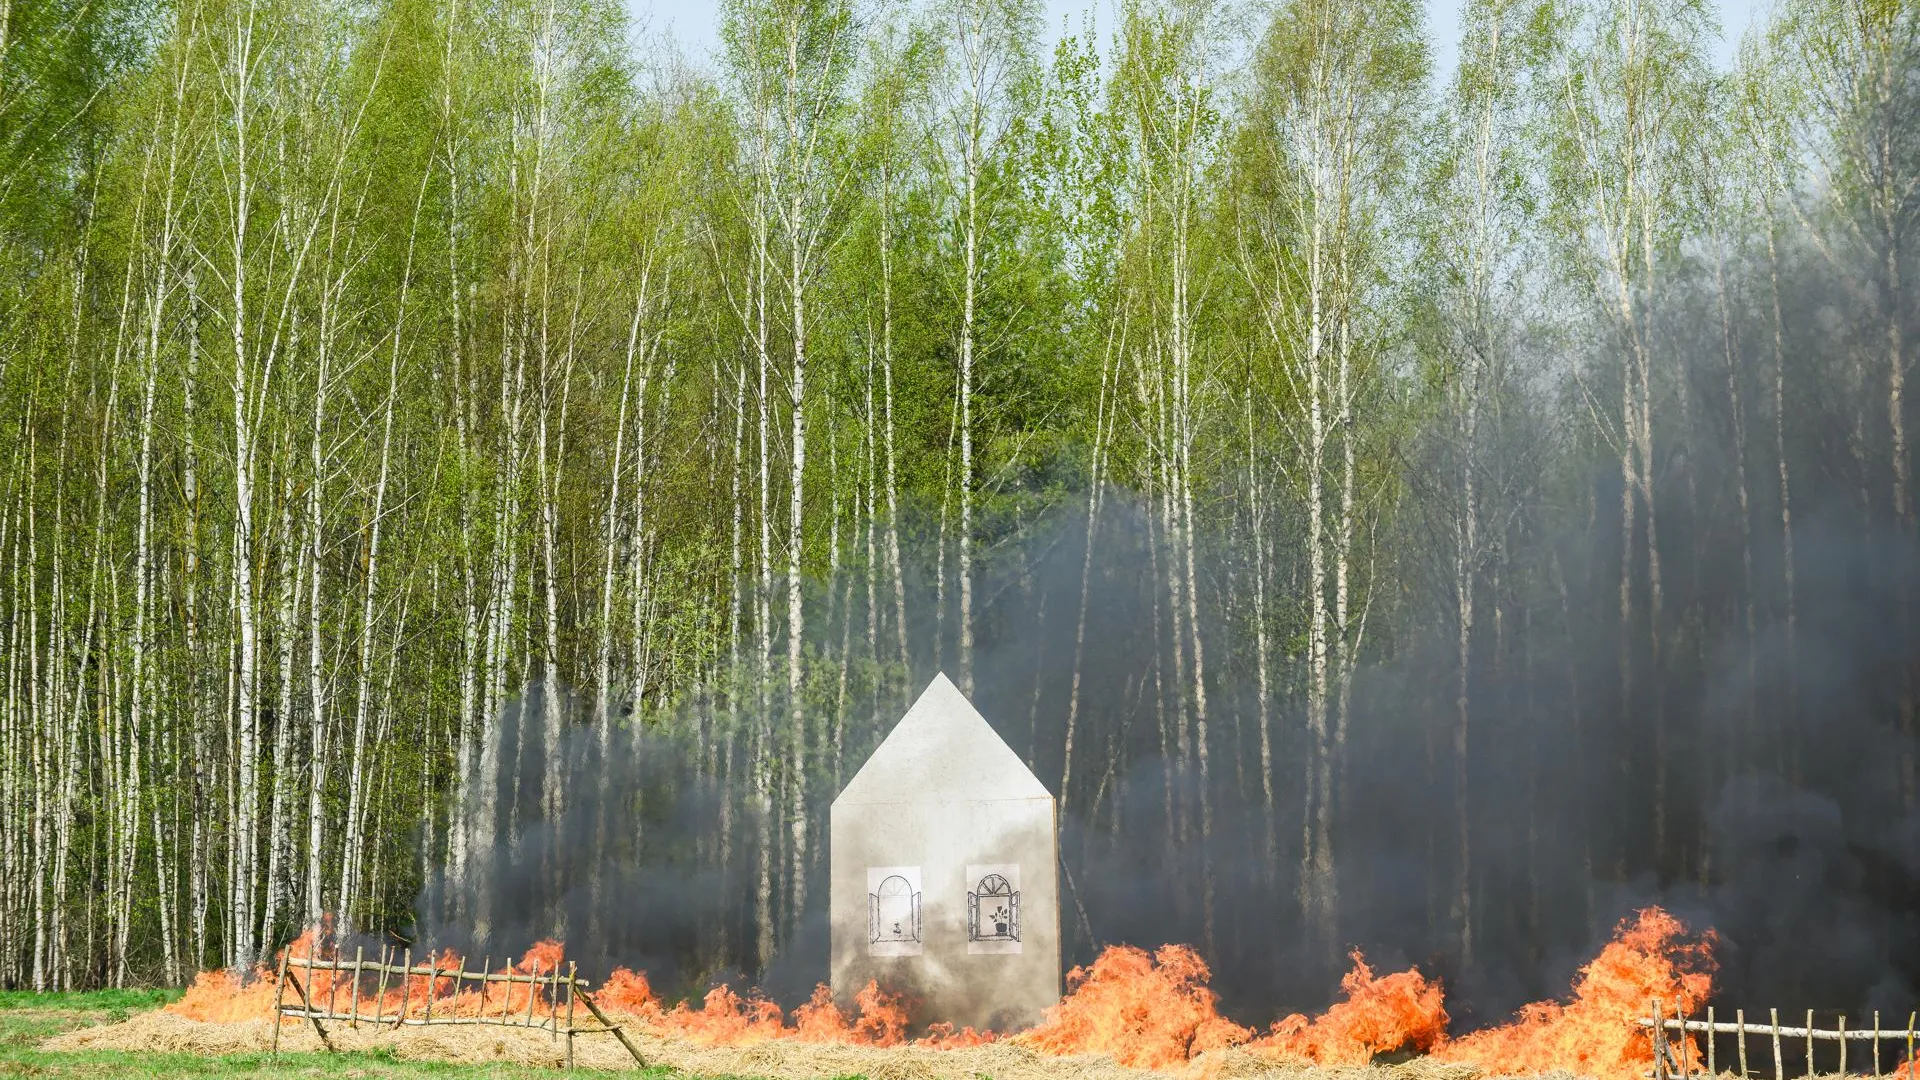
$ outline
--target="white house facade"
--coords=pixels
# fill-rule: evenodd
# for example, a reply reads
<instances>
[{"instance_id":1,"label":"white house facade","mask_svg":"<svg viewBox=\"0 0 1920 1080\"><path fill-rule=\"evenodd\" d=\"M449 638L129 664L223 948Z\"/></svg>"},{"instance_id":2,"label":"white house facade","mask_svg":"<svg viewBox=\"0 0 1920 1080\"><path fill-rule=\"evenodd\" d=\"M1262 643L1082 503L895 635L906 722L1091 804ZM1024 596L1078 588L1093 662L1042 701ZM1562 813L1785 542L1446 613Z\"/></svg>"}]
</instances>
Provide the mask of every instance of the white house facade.
<instances>
[{"instance_id":1,"label":"white house facade","mask_svg":"<svg viewBox=\"0 0 1920 1080\"><path fill-rule=\"evenodd\" d=\"M908 996L915 1024L937 1021L1005 1031L1033 1024L1061 995L1057 828L1055 799L945 675L938 675L834 801L830 814L831 987L844 1005L871 979Z\"/></svg>"}]
</instances>

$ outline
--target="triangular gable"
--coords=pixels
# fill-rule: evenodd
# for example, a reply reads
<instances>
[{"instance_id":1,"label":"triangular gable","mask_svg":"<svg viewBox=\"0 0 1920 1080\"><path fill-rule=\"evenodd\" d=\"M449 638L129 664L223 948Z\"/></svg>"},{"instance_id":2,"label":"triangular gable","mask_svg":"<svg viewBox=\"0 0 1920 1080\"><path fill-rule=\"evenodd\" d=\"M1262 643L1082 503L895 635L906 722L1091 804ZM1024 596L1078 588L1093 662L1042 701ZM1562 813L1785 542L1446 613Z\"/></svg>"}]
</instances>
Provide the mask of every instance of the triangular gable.
<instances>
[{"instance_id":1,"label":"triangular gable","mask_svg":"<svg viewBox=\"0 0 1920 1080\"><path fill-rule=\"evenodd\" d=\"M834 801L836 805L948 801L955 800L983 801L1051 798L1050 793L944 673L938 674Z\"/></svg>"}]
</instances>

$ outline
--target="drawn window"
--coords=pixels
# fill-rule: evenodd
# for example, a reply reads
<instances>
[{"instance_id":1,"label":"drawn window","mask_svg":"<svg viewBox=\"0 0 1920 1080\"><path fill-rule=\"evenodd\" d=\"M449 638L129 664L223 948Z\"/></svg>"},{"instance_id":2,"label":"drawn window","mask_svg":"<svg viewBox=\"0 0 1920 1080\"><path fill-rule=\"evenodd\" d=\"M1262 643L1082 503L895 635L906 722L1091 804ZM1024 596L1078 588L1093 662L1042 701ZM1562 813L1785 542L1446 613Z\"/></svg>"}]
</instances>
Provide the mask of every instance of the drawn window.
<instances>
[{"instance_id":1,"label":"drawn window","mask_svg":"<svg viewBox=\"0 0 1920 1080\"><path fill-rule=\"evenodd\" d=\"M883 879L875 890L869 894L870 944L891 943L919 943L922 939L921 894L904 875L894 874Z\"/></svg>"},{"instance_id":2,"label":"drawn window","mask_svg":"<svg viewBox=\"0 0 1920 1080\"><path fill-rule=\"evenodd\" d=\"M1020 893L1004 875L990 873L979 879L975 889L967 894L969 942L1016 942L1020 940L1019 927Z\"/></svg>"}]
</instances>

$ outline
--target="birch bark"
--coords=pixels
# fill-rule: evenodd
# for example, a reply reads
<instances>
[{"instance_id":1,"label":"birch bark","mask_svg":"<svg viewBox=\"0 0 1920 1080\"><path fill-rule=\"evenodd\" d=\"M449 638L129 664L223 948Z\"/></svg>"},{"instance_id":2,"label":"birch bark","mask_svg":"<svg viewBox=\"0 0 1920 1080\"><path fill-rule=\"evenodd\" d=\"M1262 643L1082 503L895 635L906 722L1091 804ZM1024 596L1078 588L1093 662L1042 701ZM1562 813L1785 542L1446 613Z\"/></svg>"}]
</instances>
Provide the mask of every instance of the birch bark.
<instances>
[{"instance_id":1,"label":"birch bark","mask_svg":"<svg viewBox=\"0 0 1920 1080\"><path fill-rule=\"evenodd\" d=\"M231 825L233 850L238 854L231 883L231 920L236 936L228 951L234 964L244 970L253 966L253 861L257 795L256 701L258 653L253 564L256 450L253 422L257 398L264 395L265 374L254 371L246 329L250 318L247 269L250 255L250 221L253 199L249 134L254 120L249 107L255 72L262 59L254 45L257 13L251 1L236 16L222 74L230 109L227 151L231 178L228 198L231 301L229 324L234 354L232 381L234 501L232 585L235 627L235 719L239 812Z\"/></svg>"}]
</instances>

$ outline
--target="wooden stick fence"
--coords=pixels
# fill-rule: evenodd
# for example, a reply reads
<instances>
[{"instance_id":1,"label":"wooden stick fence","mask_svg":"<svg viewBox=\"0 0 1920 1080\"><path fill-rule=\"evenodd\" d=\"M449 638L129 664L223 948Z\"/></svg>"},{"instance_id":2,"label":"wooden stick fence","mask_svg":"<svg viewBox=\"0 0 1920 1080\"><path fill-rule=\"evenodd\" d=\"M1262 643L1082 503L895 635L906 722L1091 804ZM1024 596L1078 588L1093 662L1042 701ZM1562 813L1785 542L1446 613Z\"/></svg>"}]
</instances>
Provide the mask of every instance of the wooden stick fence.
<instances>
[{"instance_id":1,"label":"wooden stick fence","mask_svg":"<svg viewBox=\"0 0 1920 1080\"><path fill-rule=\"evenodd\" d=\"M565 1035L567 1068L574 1066L574 1040L577 1035L612 1033L642 1069L647 1063L620 1025L611 1022L588 992L591 983L578 977L573 963L547 971L515 972L510 965L500 971L491 970L489 957L478 971L467 971L463 964L444 969L430 956L426 965L414 965L409 948L400 964L389 963L393 950L383 950L381 961L368 962L359 948L352 961L281 955L276 993L272 1052L277 1058L283 1018L307 1019L329 1052L336 1048L321 1021L391 1028L406 1026L489 1025L550 1032L555 1040ZM388 1012L388 977L399 976L401 1001ZM582 1004L598 1026L575 1026L575 1003ZM379 979L370 1004L362 1000L361 987L370 974ZM315 1000L316 972L327 975L326 1001ZM514 985L526 985L525 1003L514 1002ZM342 983L346 982L346 1011L337 1009ZM496 1012L492 990L504 986ZM416 1001L416 979L422 981L423 995ZM443 995L441 987L450 982L453 989ZM290 988L298 1001L286 1000Z\"/></svg>"},{"instance_id":2,"label":"wooden stick fence","mask_svg":"<svg viewBox=\"0 0 1920 1080\"><path fill-rule=\"evenodd\" d=\"M1688 1018L1676 1004L1670 1012L1662 1001L1653 1001L1648 1015L1637 1022L1652 1035L1654 1054L1653 1080L1721 1075L1716 1046L1720 1036L1734 1036L1738 1077L1745 1080L1757 1074L1749 1068L1748 1039L1760 1037L1771 1050L1771 1080L1786 1080L1783 1044L1786 1040L1805 1043L1804 1078L1816 1077L1815 1044L1837 1043L1834 1072L1848 1073L1848 1050L1850 1043L1868 1042L1873 1077L1884 1077L1881 1043L1904 1044L1904 1053L1895 1069L1914 1070L1916 1041L1920 1036L1920 1014L1910 1013L1903 1028L1885 1028L1879 1011L1872 1014L1871 1027L1849 1027L1843 1014L1834 1028L1816 1027L1813 1010L1807 1010L1805 1026L1782 1026L1776 1009L1770 1009L1768 1023L1749 1023L1742 1010L1736 1010L1733 1023L1717 1020L1713 1006L1707 1006L1705 1020ZM1693 1034L1704 1035L1704 1061L1693 1060ZM1913 1072L1902 1072L1911 1080Z\"/></svg>"}]
</instances>

